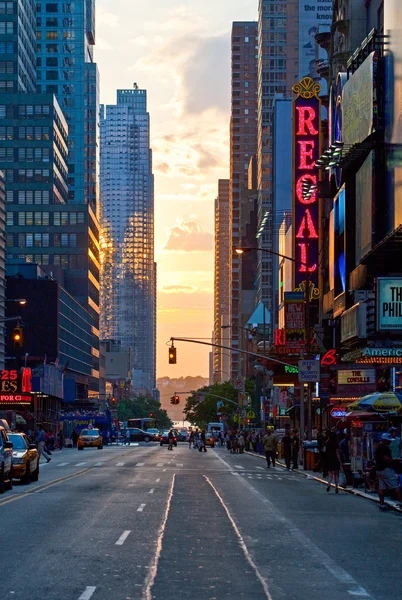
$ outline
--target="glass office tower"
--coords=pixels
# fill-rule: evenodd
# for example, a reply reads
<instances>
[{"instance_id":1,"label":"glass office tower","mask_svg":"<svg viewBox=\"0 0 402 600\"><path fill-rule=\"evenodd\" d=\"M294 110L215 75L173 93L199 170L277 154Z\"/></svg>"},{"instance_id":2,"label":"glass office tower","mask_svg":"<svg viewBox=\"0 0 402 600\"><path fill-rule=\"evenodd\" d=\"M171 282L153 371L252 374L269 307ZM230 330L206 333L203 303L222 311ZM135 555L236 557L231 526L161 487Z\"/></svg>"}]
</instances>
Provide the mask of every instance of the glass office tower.
<instances>
[{"instance_id":1,"label":"glass office tower","mask_svg":"<svg viewBox=\"0 0 402 600\"><path fill-rule=\"evenodd\" d=\"M100 276L98 179L99 175L99 80L97 66L93 61L93 49L95 42L95 0L75 0L71 2L58 0L53 2L36 2L37 30L37 92L55 94L68 124L68 210L75 214L85 215L77 236L77 245L72 253L76 255L76 263L70 261L64 264L64 285L68 292L91 313L94 323L94 360L98 364L99 354L99 280ZM95 377L98 370L95 364L94 373Z\"/></svg>"},{"instance_id":2,"label":"glass office tower","mask_svg":"<svg viewBox=\"0 0 402 600\"><path fill-rule=\"evenodd\" d=\"M122 346L131 347L132 351L134 374L134 388L142 388L151 392L155 385L155 353L156 267L154 260L154 180L152 172L152 154L149 141L150 125L146 92L135 85L133 90L117 90L117 104L101 108L101 174L102 240L101 333L103 338L122 342Z\"/></svg>"}]
</instances>

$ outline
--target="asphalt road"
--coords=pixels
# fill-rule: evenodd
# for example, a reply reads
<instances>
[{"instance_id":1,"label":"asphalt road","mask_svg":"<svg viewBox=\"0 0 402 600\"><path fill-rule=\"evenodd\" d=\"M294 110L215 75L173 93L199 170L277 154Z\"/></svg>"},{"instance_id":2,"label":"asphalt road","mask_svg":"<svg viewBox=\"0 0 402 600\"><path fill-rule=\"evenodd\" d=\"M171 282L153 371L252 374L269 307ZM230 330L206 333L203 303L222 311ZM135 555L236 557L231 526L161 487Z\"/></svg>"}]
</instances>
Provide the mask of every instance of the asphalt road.
<instances>
[{"instance_id":1,"label":"asphalt road","mask_svg":"<svg viewBox=\"0 0 402 600\"><path fill-rule=\"evenodd\" d=\"M224 448L210 449L204 454L180 444L174 451L152 444L136 446L54 452L52 462L41 464L40 481L27 486L17 484L0 498L0 600L156 600L174 599L207 600L226 598L253 600L340 600L351 598L390 600L401 596L402 516L393 512L380 513L376 504L351 495L326 493L324 485L280 468L267 470L262 459L247 455L230 455Z\"/></svg>"}]
</instances>

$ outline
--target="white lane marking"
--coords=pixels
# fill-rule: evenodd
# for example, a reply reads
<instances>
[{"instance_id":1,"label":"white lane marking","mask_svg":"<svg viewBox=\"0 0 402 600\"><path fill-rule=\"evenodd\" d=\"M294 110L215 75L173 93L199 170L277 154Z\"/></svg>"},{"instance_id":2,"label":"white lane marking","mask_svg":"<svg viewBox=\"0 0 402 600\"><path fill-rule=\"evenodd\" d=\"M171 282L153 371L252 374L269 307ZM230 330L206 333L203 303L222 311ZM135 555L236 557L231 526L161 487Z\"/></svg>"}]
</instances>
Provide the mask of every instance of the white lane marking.
<instances>
[{"instance_id":1,"label":"white lane marking","mask_svg":"<svg viewBox=\"0 0 402 600\"><path fill-rule=\"evenodd\" d=\"M141 504L139 508L138 507L137 512L143 512L144 509L146 505L144 502L143 504Z\"/></svg>"},{"instance_id":2,"label":"white lane marking","mask_svg":"<svg viewBox=\"0 0 402 600\"><path fill-rule=\"evenodd\" d=\"M330 574L336 579L342 583L355 586L361 593L364 592L368 595L364 597L370 598L370 595L361 587L357 583L350 573L341 567L327 554L320 548L303 532L291 521L282 514L274 504L248 482L238 475L238 481L242 483L269 508L270 512L276 515L276 520L282 523L288 530L289 535L293 535L300 544L308 551L310 556L319 564L321 563ZM225 465L228 470L232 468L219 454L215 452L216 457Z\"/></svg>"},{"instance_id":3,"label":"white lane marking","mask_svg":"<svg viewBox=\"0 0 402 600\"><path fill-rule=\"evenodd\" d=\"M359 587L355 589L348 590L348 593L353 596L364 597L369 597L369 595L365 589L360 587Z\"/></svg>"},{"instance_id":4,"label":"white lane marking","mask_svg":"<svg viewBox=\"0 0 402 600\"><path fill-rule=\"evenodd\" d=\"M152 600L152 596L151 591L157 575L159 561L161 555L164 535L173 495L175 480L175 474L173 474L172 481L170 488L165 512L159 532L156 547L156 552L148 572L144 585L144 600Z\"/></svg>"},{"instance_id":5,"label":"white lane marking","mask_svg":"<svg viewBox=\"0 0 402 600\"><path fill-rule=\"evenodd\" d=\"M63 462L58 464L55 466L60 467L65 466L71 463L68 462Z\"/></svg>"},{"instance_id":6,"label":"white lane marking","mask_svg":"<svg viewBox=\"0 0 402 600\"><path fill-rule=\"evenodd\" d=\"M115 544L116 545L120 546L124 544L125 541L131 532L131 530L127 530L123 532L123 533L119 538Z\"/></svg>"},{"instance_id":7,"label":"white lane marking","mask_svg":"<svg viewBox=\"0 0 402 600\"><path fill-rule=\"evenodd\" d=\"M163 472L166 472L167 471L166 467L164 470L163 468Z\"/></svg>"},{"instance_id":8,"label":"white lane marking","mask_svg":"<svg viewBox=\"0 0 402 600\"><path fill-rule=\"evenodd\" d=\"M153 494L154 492L154 488L151 488L149 492L149 494Z\"/></svg>"},{"instance_id":9,"label":"white lane marking","mask_svg":"<svg viewBox=\"0 0 402 600\"><path fill-rule=\"evenodd\" d=\"M157 478L156 481L156 483L159 483L160 482L160 478Z\"/></svg>"},{"instance_id":10,"label":"white lane marking","mask_svg":"<svg viewBox=\"0 0 402 600\"><path fill-rule=\"evenodd\" d=\"M132 483L127 486L129 487L134 487L135 485L136 484Z\"/></svg>"},{"instance_id":11,"label":"white lane marking","mask_svg":"<svg viewBox=\"0 0 402 600\"><path fill-rule=\"evenodd\" d=\"M82 463L77 463L75 466L79 467L77 466L83 466L88 463L84 462L80 462Z\"/></svg>"},{"instance_id":12,"label":"white lane marking","mask_svg":"<svg viewBox=\"0 0 402 600\"><path fill-rule=\"evenodd\" d=\"M96 587L91 586L87 586L85 590L81 595L78 600L90 600L96 589Z\"/></svg>"},{"instance_id":13,"label":"white lane marking","mask_svg":"<svg viewBox=\"0 0 402 600\"><path fill-rule=\"evenodd\" d=\"M260 466L257 466L256 469L262 470L266 470L262 467Z\"/></svg>"},{"instance_id":14,"label":"white lane marking","mask_svg":"<svg viewBox=\"0 0 402 600\"><path fill-rule=\"evenodd\" d=\"M219 501L224 509L231 524L239 540L240 546L244 554L247 561L254 571L263 589L266 600L273 600L271 595L265 578L263 577L254 561L240 532L230 512L219 493L208 477L205 475L203 475L206 480L213 490Z\"/></svg>"},{"instance_id":15,"label":"white lane marking","mask_svg":"<svg viewBox=\"0 0 402 600\"><path fill-rule=\"evenodd\" d=\"M240 465L236 465L235 463L234 467L236 467L236 468L244 470L244 467Z\"/></svg>"},{"instance_id":16,"label":"white lane marking","mask_svg":"<svg viewBox=\"0 0 402 600\"><path fill-rule=\"evenodd\" d=\"M121 467L125 465L125 462L120 462L116 464L117 467Z\"/></svg>"},{"instance_id":17,"label":"white lane marking","mask_svg":"<svg viewBox=\"0 0 402 600\"><path fill-rule=\"evenodd\" d=\"M176 463L176 467L183 467L183 464L181 463Z\"/></svg>"},{"instance_id":18,"label":"white lane marking","mask_svg":"<svg viewBox=\"0 0 402 600\"><path fill-rule=\"evenodd\" d=\"M164 465L164 463L157 463L157 465L155 466L159 467L163 467Z\"/></svg>"},{"instance_id":19,"label":"white lane marking","mask_svg":"<svg viewBox=\"0 0 402 600\"><path fill-rule=\"evenodd\" d=\"M137 463L136 466L140 467L144 466L145 463Z\"/></svg>"},{"instance_id":20,"label":"white lane marking","mask_svg":"<svg viewBox=\"0 0 402 600\"><path fill-rule=\"evenodd\" d=\"M94 466L95 467L99 467L103 466L103 462L97 462L99 463L95 463Z\"/></svg>"}]
</instances>

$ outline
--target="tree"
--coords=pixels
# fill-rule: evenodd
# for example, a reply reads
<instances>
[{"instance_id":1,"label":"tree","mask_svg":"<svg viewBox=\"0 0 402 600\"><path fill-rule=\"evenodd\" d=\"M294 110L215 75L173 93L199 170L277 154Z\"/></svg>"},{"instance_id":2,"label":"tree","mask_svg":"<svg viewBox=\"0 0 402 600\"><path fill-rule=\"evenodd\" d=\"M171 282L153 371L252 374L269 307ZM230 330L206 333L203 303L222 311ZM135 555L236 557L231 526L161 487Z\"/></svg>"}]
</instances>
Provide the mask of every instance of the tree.
<instances>
[{"instance_id":1,"label":"tree","mask_svg":"<svg viewBox=\"0 0 402 600\"><path fill-rule=\"evenodd\" d=\"M231 382L217 383L210 386L205 386L195 391L187 398L184 410L186 417L191 423L205 429L208 422L217 422L220 416L231 427L234 423L234 416L237 411L237 405L239 397L239 393L233 386ZM252 393L254 389L254 381L246 380L246 393ZM230 400L232 403L216 397L217 396ZM217 405L219 401L223 403L218 410ZM219 412L221 415L216 414Z\"/></svg>"},{"instance_id":2,"label":"tree","mask_svg":"<svg viewBox=\"0 0 402 600\"><path fill-rule=\"evenodd\" d=\"M119 421L126 421L130 418L144 418L149 417L150 413L157 420L160 428L167 429L172 426L172 422L168 416L166 410L161 409L161 406L159 402L153 398L149 397L140 396L121 401L117 407L117 413Z\"/></svg>"}]
</instances>

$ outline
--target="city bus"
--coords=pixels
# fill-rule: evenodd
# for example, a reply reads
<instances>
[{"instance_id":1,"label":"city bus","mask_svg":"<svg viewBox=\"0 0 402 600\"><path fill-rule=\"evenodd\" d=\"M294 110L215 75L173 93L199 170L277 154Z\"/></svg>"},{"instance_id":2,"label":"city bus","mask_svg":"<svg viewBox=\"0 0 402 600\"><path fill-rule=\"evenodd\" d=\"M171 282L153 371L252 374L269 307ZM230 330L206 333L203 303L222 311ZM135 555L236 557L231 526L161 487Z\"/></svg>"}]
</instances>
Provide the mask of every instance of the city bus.
<instances>
[{"instance_id":1,"label":"city bus","mask_svg":"<svg viewBox=\"0 0 402 600\"><path fill-rule=\"evenodd\" d=\"M127 428L136 428L145 431L149 429L155 430L159 429L158 426L158 421L154 418L133 418L127 420Z\"/></svg>"}]
</instances>

